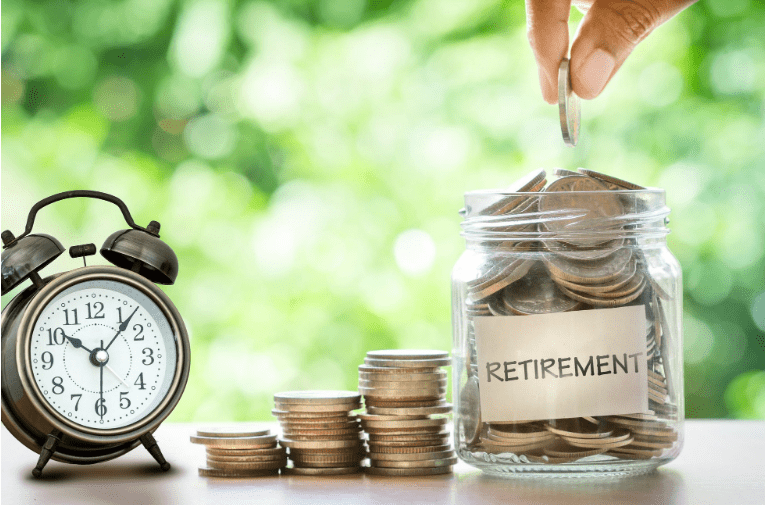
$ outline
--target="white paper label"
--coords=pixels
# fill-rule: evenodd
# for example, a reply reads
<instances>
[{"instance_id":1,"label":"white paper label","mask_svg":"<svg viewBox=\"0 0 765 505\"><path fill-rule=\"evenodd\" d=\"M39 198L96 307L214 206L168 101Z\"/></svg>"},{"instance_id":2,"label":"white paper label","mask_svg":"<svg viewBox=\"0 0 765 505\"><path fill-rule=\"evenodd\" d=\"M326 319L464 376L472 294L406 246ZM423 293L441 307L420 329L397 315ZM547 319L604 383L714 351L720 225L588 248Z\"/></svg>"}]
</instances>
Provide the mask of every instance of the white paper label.
<instances>
[{"instance_id":1,"label":"white paper label","mask_svg":"<svg viewBox=\"0 0 765 505\"><path fill-rule=\"evenodd\" d=\"M525 316L475 317L475 326L482 421L487 422L522 421L636 413L648 411L647 372L646 317L644 306L622 307Z\"/></svg>"}]
</instances>

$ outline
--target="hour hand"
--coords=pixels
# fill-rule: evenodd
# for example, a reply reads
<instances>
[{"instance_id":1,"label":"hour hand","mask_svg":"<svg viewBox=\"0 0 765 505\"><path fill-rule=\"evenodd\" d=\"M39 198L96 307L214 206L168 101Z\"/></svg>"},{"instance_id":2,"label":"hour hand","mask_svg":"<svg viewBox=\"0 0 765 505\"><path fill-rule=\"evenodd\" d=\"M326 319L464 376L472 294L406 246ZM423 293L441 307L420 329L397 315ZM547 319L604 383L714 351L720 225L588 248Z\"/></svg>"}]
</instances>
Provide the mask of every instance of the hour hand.
<instances>
[{"instance_id":1,"label":"hour hand","mask_svg":"<svg viewBox=\"0 0 765 505\"><path fill-rule=\"evenodd\" d=\"M81 340L77 338L68 336L62 331L63 336L69 341L74 348L81 348L88 352L92 352L93 351L84 346L83 345Z\"/></svg>"}]
</instances>

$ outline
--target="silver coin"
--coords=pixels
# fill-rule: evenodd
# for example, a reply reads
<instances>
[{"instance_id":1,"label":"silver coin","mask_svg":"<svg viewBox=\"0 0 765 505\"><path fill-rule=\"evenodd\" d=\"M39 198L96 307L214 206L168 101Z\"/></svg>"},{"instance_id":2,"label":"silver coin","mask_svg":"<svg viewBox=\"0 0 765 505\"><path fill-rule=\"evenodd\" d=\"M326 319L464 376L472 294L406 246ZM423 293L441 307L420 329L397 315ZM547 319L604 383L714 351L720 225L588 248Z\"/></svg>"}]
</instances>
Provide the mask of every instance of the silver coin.
<instances>
[{"instance_id":1,"label":"silver coin","mask_svg":"<svg viewBox=\"0 0 765 505\"><path fill-rule=\"evenodd\" d=\"M537 262L523 278L503 290L503 299L506 305L517 314L542 314L571 311L580 305L578 301L566 296L552 280L544 266Z\"/></svg>"},{"instance_id":2,"label":"silver coin","mask_svg":"<svg viewBox=\"0 0 765 505\"><path fill-rule=\"evenodd\" d=\"M578 176L581 175L580 173L573 171L561 168L556 168L553 170L553 174L558 177Z\"/></svg>"},{"instance_id":3,"label":"silver coin","mask_svg":"<svg viewBox=\"0 0 765 505\"><path fill-rule=\"evenodd\" d=\"M480 416L480 406L479 381L477 377L470 377L461 390L460 397L460 420L467 444L470 445L475 444L480 438L480 433L482 429L482 424Z\"/></svg>"},{"instance_id":4,"label":"silver coin","mask_svg":"<svg viewBox=\"0 0 765 505\"><path fill-rule=\"evenodd\" d=\"M276 435L262 435L264 436L242 437L214 437L192 436L190 438L192 443L205 445L209 447L224 448L238 448L242 449L251 448L263 448L275 446L277 440Z\"/></svg>"},{"instance_id":5,"label":"silver coin","mask_svg":"<svg viewBox=\"0 0 765 505\"><path fill-rule=\"evenodd\" d=\"M367 357L365 360L365 364L376 367L414 368L420 368L450 366L451 364L451 358L425 359L376 359Z\"/></svg>"},{"instance_id":6,"label":"silver coin","mask_svg":"<svg viewBox=\"0 0 765 505\"><path fill-rule=\"evenodd\" d=\"M543 259L552 277L563 279L578 284L584 284L588 285L597 284L601 285L610 283L624 274L632 257L632 251L628 248L621 248L614 255L607 258L586 262L573 261L556 255L547 253L543 255Z\"/></svg>"},{"instance_id":7,"label":"silver coin","mask_svg":"<svg viewBox=\"0 0 765 505\"><path fill-rule=\"evenodd\" d=\"M360 396L358 392L352 391L322 391L318 390L314 391L297 391L283 392L274 394L274 400L282 404L319 405L350 404L360 402Z\"/></svg>"},{"instance_id":8,"label":"silver coin","mask_svg":"<svg viewBox=\"0 0 765 505\"><path fill-rule=\"evenodd\" d=\"M622 180L611 176L579 167L578 172L586 176L595 178L612 185L616 186L617 189L628 190L644 190L646 188L627 181Z\"/></svg>"},{"instance_id":9,"label":"silver coin","mask_svg":"<svg viewBox=\"0 0 765 505\"><path fill-rule=\"evenodd\" d=\"M434 371L427 373L407 373L394 375L390 374L383 374L368 372L359 372L359 379L366 381L382 382L386 381L391 382L439 382L447 378L447 373L439 369L434 369Z\"/></svg>"},{"instance_id":10,"label":"silver coin","mask_svg":"<svg viewBox=\"0 0 765 505\"><path fill-rule=\"evenodd\" d=\"M256 427L247 425L240 425L238 426L232 426L210 427L201 428L197 430L197 435L204 437L217 437L221 438L230 437L247 437L269 435L271 430L267 429L260 429Z\"/></svg>"},{"instance_id":11,"label":"silver coin","mask_svg":"<svg viewBox=\"0 0 765 505\"><path fill-rule=\"evenodd\" d=\"M402 407L398 408L394 407L380 407L368 406L367 410L370 414L377 415L423 415L446 414L452 412L452 404L444 403L441 405L430 407Z\"/></svg>"},{"instance_id":12,"label":"silver coin","mask_svg":"<svg viewBox=\"0 0 765 505\"><path fill-rule=\"evenodd\" d=\"M534 262L520 258L491 270L491 276L482 283L472 287L468 287L470 293L470 297L474 300L482 300L508 286L524 277L529 270L534 264Z\"/></svg>"},{"instance_id":13,"label":"silver coin","mask_svg":"<svg viewBox=\"0 0 765 505\"><path fill-rule=\"evenodd\" d=\"M374 359L405 360L420 360L443 359L449 358L449 354L447 351L435 350L398 349L392 350L377 350L367 352L367 357Z\"/></svg>"},{"instance_id":14,"label":"silver coin","mask_svg":"<svg viewBox=\"0 0 765 505\"><path fill-rule=\"evenodd\" d=\"M440 459L418 460L388 460L370 459L370 467L385 468L427 468L450 467L457 463L457 457L455 456Z\"/></svg>"},{"instance_id":15,"label":"silver coin","mask_svg":"<svg viewBox=\"0 0 765 505\"><path fill-rule=\"evenodd\" d=\"M562 136L566 145L573 147L577 145L579 134L581 111L580 99L572 90L569 63L569 58L564 58L559 66L558 77L558 94L559 112Z\"/></svg>"},{"instance_id":16,"label":"silver coin","mask_svg":"<svg viewBox=\"0 0 765 505\"><path fill-rule=\"evenodd\" d=\"M454 457L455 454L453 450L445 450L443 451L434 452L412 453L373 453L369 454L370 460L381 461L418 461L434 459L442 459Z\"/></svg>"},{"instance_id":17,"label":"silver coin","mask_svg":"<svg viewBox=\"0 0 765 505\"><path fill-rule=\"evenodd\" d=\"M511 193L538 192L544 185L546 174L545 170L539 169L528 173L503 190L504 192ZM511 195L502 195L497 201L478 211L478 215L499 215L506 214L514 208L524 203L528 197L524 195ZM472 209L468 209L472 215Z\"/></svg>"}]
</instances>

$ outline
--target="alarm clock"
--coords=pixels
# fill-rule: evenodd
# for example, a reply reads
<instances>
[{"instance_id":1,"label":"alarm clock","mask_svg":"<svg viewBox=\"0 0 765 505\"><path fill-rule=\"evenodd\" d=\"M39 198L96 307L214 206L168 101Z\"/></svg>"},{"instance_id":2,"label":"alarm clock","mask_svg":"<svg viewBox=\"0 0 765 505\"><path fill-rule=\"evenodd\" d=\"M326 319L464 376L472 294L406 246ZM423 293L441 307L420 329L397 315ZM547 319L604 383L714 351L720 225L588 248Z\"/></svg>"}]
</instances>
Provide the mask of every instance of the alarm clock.
<instances>
[{"instance_id":1,"label":"alarm clock","mask_svg":"<svg viewBox=\"0 0 765 505\"><path fill-rule=\"evenodd\" d=\"M125 203L110 194L92 191L68 191L43 199L31 208L24 233L16 237L9 231L2 232L2 295L28 280L32 283L14 297L2 311L2 423L20 442L40 455L32 474L38 478L49 459L76 464L91 464L116 458L142 444L166 472L170 468L152 434L178 403L188 380L190 361L190 349L187 331L179 311L157 284L174 284L178 271L177 255L159 237L160 224L153 220L145 229L135 224ZM52 235L31 233L37 211L59 200L80 197L95 198L117 204L130 228L110 234L99 251L112 266L87 266L85 258L96 253L95 244L76 245L68 250L72 258L82 257L85 266L43 278L38 273L66 250Z\"/></svg>"}]
</instances>

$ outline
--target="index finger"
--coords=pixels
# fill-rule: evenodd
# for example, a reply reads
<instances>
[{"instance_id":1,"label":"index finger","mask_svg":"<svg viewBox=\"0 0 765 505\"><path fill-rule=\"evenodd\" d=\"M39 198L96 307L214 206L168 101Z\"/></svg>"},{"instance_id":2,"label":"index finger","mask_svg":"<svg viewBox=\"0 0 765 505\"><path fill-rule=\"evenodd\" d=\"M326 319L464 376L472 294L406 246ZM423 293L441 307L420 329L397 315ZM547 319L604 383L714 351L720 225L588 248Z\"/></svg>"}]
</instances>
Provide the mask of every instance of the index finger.
<instances>
[{"instance_id":1,"label":"index finger","mask_svg":"<svg viewBox=\"0 0 765 505\"><path fill-rule=\"evenodd\" d=\"M569 47L569 34L568 23L571 6L571 0L526 0L527 35L537 63L541 88L544 100L551 104L557 103L558 99L557 92L558 68L563 58L567 56Z\"/></svg>"}]
</instances>

